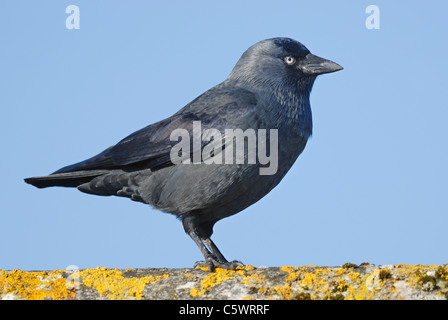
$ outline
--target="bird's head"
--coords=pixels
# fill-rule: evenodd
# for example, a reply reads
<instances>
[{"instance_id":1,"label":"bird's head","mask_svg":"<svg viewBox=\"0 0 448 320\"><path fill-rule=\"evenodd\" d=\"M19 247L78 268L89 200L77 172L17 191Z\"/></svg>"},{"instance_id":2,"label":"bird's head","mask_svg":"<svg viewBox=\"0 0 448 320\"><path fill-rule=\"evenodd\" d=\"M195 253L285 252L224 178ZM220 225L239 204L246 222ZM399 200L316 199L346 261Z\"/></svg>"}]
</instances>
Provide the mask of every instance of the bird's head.
<instances>
[{"instance_id":1,"label":"bird's head","mask_svg":"<svg viewBox=\"0 0 448 320\"><path fill-rule=\"evenodd\" d=\"M341 66L334 62L324 59L312 54L304 45L297 41L289 38L272 38L257 43L250 47L241 57L229 76L229 79L248 82L252 85L278 85L282 86L289 84L296 86L300 90L306 90L310 91L313 83L316 77L321 74L334 72L343 69Z\"/></svg>"}]
</instances>

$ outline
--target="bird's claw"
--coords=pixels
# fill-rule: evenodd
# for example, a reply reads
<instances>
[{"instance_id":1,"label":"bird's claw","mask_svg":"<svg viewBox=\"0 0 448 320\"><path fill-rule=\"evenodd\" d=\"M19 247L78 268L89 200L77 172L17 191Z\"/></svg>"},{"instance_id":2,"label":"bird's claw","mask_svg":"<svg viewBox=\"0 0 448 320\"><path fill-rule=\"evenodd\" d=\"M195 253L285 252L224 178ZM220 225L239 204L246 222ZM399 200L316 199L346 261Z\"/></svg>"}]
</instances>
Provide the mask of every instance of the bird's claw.
<instances>
[{"instance_id":1,"label":"bird's claw","mask_svg":"<svg viewBox=\"0 0 448 320\"><path fill-rule=\"evenodd\" d=\"M208 257L205 261L198 261L194 264L194 268L200 268L207 267L211 273L212 272L217 268L220 268L228 270L233 270L237 269L237 267L245 265L242 262L238 260L234 260L230 262L224 261L226 262L220 261L213 257Z\"/></svg>"}]
</instances>

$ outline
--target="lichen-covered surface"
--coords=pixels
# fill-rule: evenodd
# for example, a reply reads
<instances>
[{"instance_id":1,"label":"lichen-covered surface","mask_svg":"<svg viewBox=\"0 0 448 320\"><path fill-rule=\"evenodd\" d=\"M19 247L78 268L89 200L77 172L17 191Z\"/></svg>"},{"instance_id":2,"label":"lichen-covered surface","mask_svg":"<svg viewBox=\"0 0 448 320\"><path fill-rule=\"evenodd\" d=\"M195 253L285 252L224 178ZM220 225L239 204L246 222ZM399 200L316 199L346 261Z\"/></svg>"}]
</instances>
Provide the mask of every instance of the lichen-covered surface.
<instances>
[{"instance_id":1,"label":"lichen-covered surface","mask_svg":"<svg viewBox=\"0 0 448 320\"><path fill-rule=\"evenodd\" d=\"M24 271L18 270L8 271L0 270L0 299L7 299L124 299L263 299L344 299L348 300L361 299L448 299L448 265L399 265L377 266L370 264L346 264L340 267L326 267L310 266L258 267L247 266L232 270L216 269L213 273L200 269L113 269L101 268L72 271L59 270L55 271Z\"/></svg>"}]
</instances>

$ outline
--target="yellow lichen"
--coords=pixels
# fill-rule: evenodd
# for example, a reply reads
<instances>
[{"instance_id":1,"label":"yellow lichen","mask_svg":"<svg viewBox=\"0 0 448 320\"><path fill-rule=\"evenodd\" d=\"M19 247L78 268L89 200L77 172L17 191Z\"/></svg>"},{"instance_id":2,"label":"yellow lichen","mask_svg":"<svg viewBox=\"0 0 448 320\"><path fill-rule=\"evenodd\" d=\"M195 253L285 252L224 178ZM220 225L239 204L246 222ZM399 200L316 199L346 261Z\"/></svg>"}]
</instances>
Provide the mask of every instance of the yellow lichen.
<instances>
[{"instance_id":1,"label":"yellow lichen","mask_svg":"<svg viewBox=\"0 0 448 320\"><path fill-rule=\"evenodd\" d=\"M228 280L234 279L238 277L242 283L247 284L260 283L262 278L266 276L261 276L257 273L252 275L248 275L246 271L251 271L255 269L253 266L241 266L234 270L228 270L220 268L216 268L213 272L208 274L202 279L201 283L200 288L191 288L190 295L194 297L203 295L214 286Z\"/></svg>"},{"instance_id":2,"label":"yellow lichen","mask_svg":"<svg viewBox=\"0 0 448 320\"><path fill-rule=\"evenodd\" d=\"M259 294L269 295L269 298L275 298L271 295L278 295L280 299L293 299L306 297L312 299L372 299L383 284L382 274L385 281L390 279L389 269L384 269L382 273L379 269L375 269L367 275L360 277L360 273L354 271L354 268L316 268L315 266L295 267L286 266L279 269L288 273L284 286L266 286L259 290Z\"/></svg>"},{"instance_id":3,"label":"yellow lichen","mask_svg":"<svg viewBox=\"0 0 448 320\"><path fill-rule=\"evenodd\" d=\"M135 278L124 278L121 271L115 269L99 268L93 269L87 269L80 272L80 277L82 278L82 282L88 287L94 287L102 298L107 293L107 297L114 300L131 299L140 300L143 296L143 291L147 283L153 284L163 278L169 278L168 274L154 277L151 275L145 277Z\"/></svg>"},{"instance_id":4,"label":"yellow lichen","mask_svg":"<svg viewBox=\"0 0 448 320\"><path fill-rule=\"evenodd\" d=\"M398 265L378 267L370 265L370 267L346 268L333 268L310 266L295 267L291 266L280 267L281 272L275 271L277 275L271 279L263 273L262 269L258 270L251 266L239 267L235 270L226 270L218 268L213 273L186 273L184 277L195 277L195 281L201 279L200 285L190 291L191 296L195 297L203 295L216 286L226 281L236 281L248 286L248 294L244 299L344 299L348 300L369 299L405 299L409 297L409 290L424 290L421 292L440 291L431 293L448 299L448 265ZM91 288L97 290L99 297L111 299L141 299L147 285L152 284L170 276L166 274L157 276L153 275L147 275L142 277L128 276L128 272L132 274L132 269L123 270L102 268L82 270L69 274L64 271L34 271L28 272L19 270L7 271L0 270L0 299L74 299L79 289ZM285 273L282 277L281 271Z\"/></svg>"},{"instance_id":5,"label":"yellow lichen","mask_svg":"<svg viewBox=\"0 0 448 320\"><path fill-rule=\"evenodd\" d=\"M88 269L77 272L66 279L63 276L64 271L50 271L28 272L19 270L7 271L0 270L0 297L4 297L8 295L17 299L37 300L50 299L58 300L63 299L74 299L76 295L76 288L75 281L80 281L88 287L92 287L96 289L101 297L107 294L107 297L113 299L141 299L143 295L143 290L148 283L153 283L169 276L167 274L155 277L151 276L136 278L124 278L121 272L117 269L98 268L94 269Z\"/></svg>"},{"instance_id":6,"label":"yellow lichen","mask_svg":"<svg viewBox=\"0 0 448 320\"><path fill-rule=\"evenodd\" d=\"M295 267L289 266L284 266L280 267L280 270L288 273L289 273L293 272L294 268Z\"/></svg>"},{"instance_id":7,"label":"yellow lichen","mask_svg":"<svg viewBox=\"0 0 448 320\"><path fill-rule=\"evenodd\" d=\"M194 269L196 269L204 271L209 271L208 267L197 267Z\"/></svg>"},{"instance_id":8,"label":"yellow lichen","mask_svg":"<svg viewBox=\"0 0 448 320\"><path fill-rule=\"evenodd\" d=\"M234 274L237 273L233 270L228 270L220 268L216 268L214 272L210 273L206 276L204 278L201 282L201 286L199 290L197 288L193 288L190 293L193 297L196 296L203 295L203 294L214 286L221 283L226 280L233 279L237 276Z\"/></svg>"},{"instance_id":9,"label":"yellow lichen","mask_svg":"<svg viewBox=\"0 0 448 320\"><path fill-rule=\"evenodd\" d=\"M38 300L49 299L59 300L62 299L70 299L75 297L75 292L67 288L65 280L62 276L63 271L44 271L28 272L20 270L6 271L0 269L0 297L10 295L16 299Z\"/></svg>"}]
</instances>

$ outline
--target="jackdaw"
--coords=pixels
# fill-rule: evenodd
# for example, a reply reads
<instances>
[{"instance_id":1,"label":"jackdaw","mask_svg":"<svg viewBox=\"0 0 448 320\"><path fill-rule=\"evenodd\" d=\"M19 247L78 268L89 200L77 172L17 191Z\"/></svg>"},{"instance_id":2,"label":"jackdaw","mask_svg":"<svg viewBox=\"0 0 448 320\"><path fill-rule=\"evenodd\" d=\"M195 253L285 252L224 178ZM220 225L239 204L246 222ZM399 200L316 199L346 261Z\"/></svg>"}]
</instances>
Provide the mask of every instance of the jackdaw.
<instances>
[{"instance_id":1,"label":"jackdaw","mask_svg":"<svg viewBox=\"0 0 448 320\"><path fill-rule=\"evenodd\" d=\"M193 239L203 254L205 261L200 263L212 270L216 267L234 268L242 263L236 260L228 262L211 239L214 224L221 219L236 214L261 199L279 183L304 149L308 139L312 133L312 120L309 97L314 81L318 75L343 69L340 65L312 54L303 44L290 38L278 37L258 42L245 51L226 80L205 92L172 116L137 131L92 158L63 168L47 176L27 178L26 182L40 188L53 186L74 187L83 192L96 195L126 197L152 206L157 209L174 215L182 221L185 232ZM231 153L231 158L224 161L217 157L234 148L234 138L226 129L237 129L244 133L243 139L247 144ZM276 167L267 174L262 174L261 169L266 168L266 161L261 162L261 154L253 161L248 161L250 150L260 153L262 148L267 156L275 157ZM266 134L253 145L249 148L249 131L260 132L264 129ZM181 140L189 142L176 149ZM268 143L275 138L277 143Z\"/></svg>"}]
</instances>

